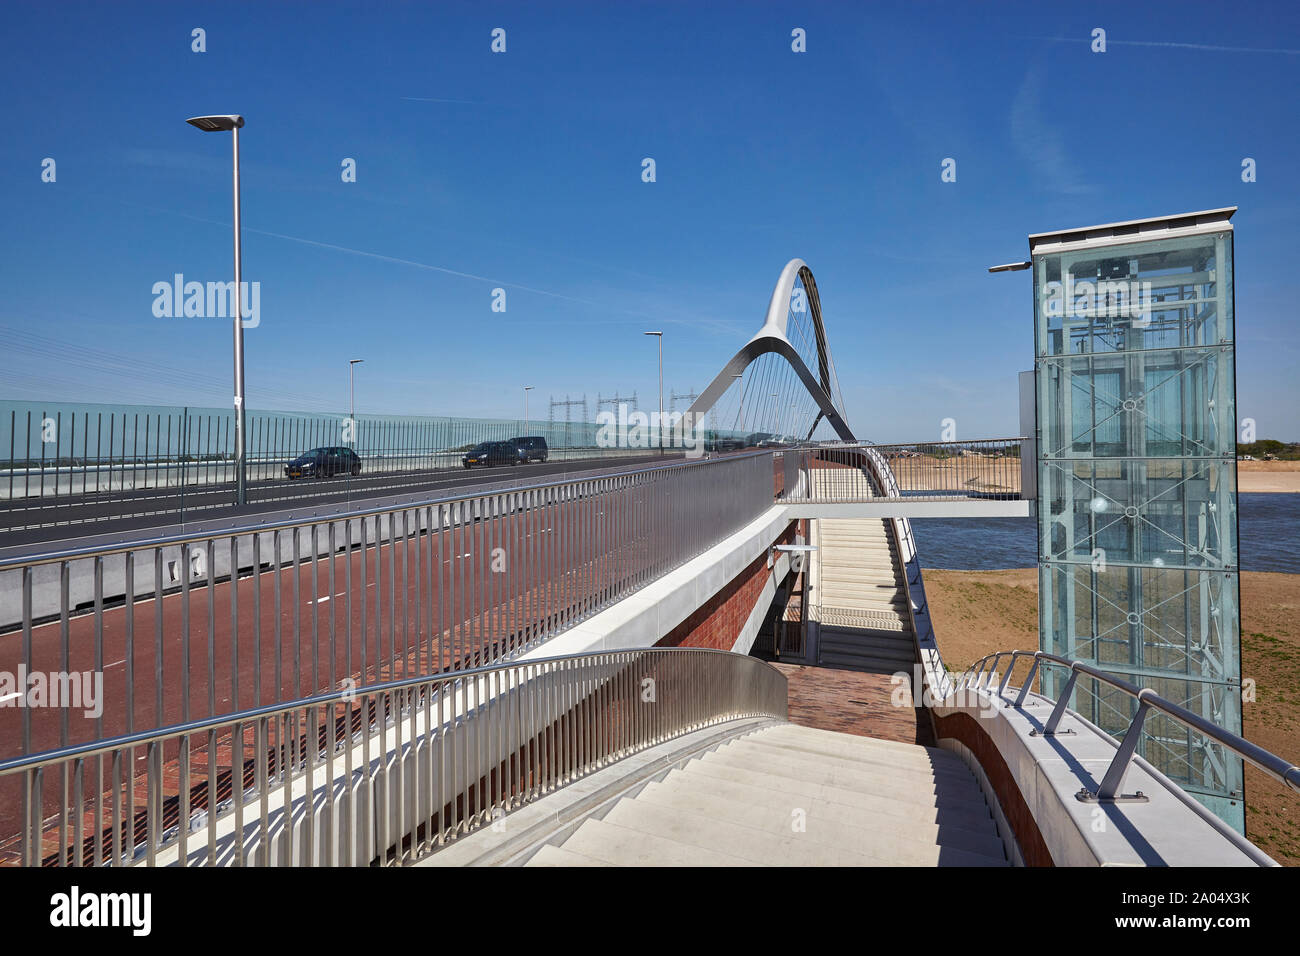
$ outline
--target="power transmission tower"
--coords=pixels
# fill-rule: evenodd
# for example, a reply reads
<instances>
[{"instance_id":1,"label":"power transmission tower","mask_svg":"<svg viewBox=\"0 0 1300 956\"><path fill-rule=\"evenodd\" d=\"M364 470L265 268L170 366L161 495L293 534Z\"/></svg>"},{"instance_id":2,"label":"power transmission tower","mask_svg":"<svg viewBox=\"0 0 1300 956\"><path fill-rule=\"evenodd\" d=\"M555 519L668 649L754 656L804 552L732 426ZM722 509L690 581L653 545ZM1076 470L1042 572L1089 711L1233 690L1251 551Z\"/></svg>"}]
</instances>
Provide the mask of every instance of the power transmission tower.
<instances>
[{"instance_id":1,"label":"power transmission tower","mask_svg":"<svg viewBox=\"0 0 1300 956\"><path fill-rule=\"evenodd\" d=\"M618 405L626 403L630 403L630 411L637 411L638 403L637 393L634 391L631 397L615 395L608 398L601 397L599 393L596 404L596 411L598 416L604 406L609 404L617 416Z\"/></svg>"},{"instance_id":2,"label":"power transmission tower","mask_svg":"<svg viewBox=\"0 0 1300 956\"><path fill-rule=\"evenodd\" d=\"M550 401L550 422L553 427L556 422L556 408L564 408L564 446L567 450L571 446L571 425L573 408L582 407L580 422L584 425L589 422L588 411L588 402L585 394L579 400L572 400L567 393L564 400L557 400L552 397Z\"/></svg>"},{"instance_id":3,"label":"power transmission tower","mask_svg":"<svg viewBox=\"0 0 1300 956\"><path fill-rule=\"evenodd\" d=\"M676 411L676 405L679 400L686 403L685 411L689 410L691 404L699 398L699 394L693 391L679 394L674 391L670 393L669 411Z\"/></svg>"}]
</instances>

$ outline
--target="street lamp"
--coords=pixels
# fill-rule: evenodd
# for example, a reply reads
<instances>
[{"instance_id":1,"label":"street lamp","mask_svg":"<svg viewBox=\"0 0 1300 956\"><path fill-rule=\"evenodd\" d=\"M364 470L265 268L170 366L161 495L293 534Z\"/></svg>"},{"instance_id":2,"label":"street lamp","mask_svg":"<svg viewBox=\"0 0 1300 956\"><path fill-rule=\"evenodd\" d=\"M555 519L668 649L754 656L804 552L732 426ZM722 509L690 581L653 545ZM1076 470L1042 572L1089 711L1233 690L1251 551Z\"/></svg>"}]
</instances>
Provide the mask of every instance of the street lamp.
<instances>
[{"instance_id":1,"label":"street lamp","mask_svg":"<svg viewBox=\"0 0 1300 956\"><path fill-rule=\"evenodd\" d=\"M663 439L662 432L664 419L663 408L663 388L662 331L646 331L644 335L657 337L658 341L659 367L659 414L658 423L659 449L662 456L663 453Z\"/></svg>"},{"instance_id":2,"label":"street lamp","mask_svg":"<svg viewBox=\"0 0 1300 956\"><path fill-rule=\"evenodd\" d=\"M744 429L743 404L744 393L743 378L744 373L733 373L733 380L742 380L739 401L738 416L740 429L743 433Z\"/></svg>"},{"instance_id":3,"label":"street lamp","mask_svg":"<svg viewBox=\"0 0 1300 956\"><path fill-rule=\"evenodd\" d=\"M769 397L774 400L775 414L776 418L775 429L776 434L779 435L780 431L780 415L779 402L775 401L779 398L778 393L770 393Z\"/></svg>"},{"instance_id":4,"label":"street lamp","mask_svg":"<svg viewBox=\"0 0 1300 956\"><path fill-rule=\"evenodd\" d=\"M356 427L354 393L354 371L355 365L365 362L361 359L351 359L349 362L349 381L350 413L349 418L353 432L354 438L353 443L355 447L355 431Z\"/></svg>"},{"instance_id":5,"label":"street lamp","mask_svg":"<svg viewBox=\"0 0 1300 956\"><path fill-rule=\"evenodd\" d=\"M525 410L524 431L526 436L529 429L529 421L528 392L534 388L534 386L528 385L522 387L524 392L525 404Z\"/></svg>"},{"instance_id":6,"label":"street lamp","mask_svg":"<svg viewBox=\"0 0 1300 956\"><path fill-rule=\"evenodd\" d=\"M245 382L242 315L240 197L239 154L238 130L244 126L244 118L239 115L213 115L189 118L187 123L205 132L219 132L228 131L232 133L233 165L234 297L234 403L236 424L235 435L236 505L246 504L246 447L244 387Z\"/></svg>"}]
</instances>

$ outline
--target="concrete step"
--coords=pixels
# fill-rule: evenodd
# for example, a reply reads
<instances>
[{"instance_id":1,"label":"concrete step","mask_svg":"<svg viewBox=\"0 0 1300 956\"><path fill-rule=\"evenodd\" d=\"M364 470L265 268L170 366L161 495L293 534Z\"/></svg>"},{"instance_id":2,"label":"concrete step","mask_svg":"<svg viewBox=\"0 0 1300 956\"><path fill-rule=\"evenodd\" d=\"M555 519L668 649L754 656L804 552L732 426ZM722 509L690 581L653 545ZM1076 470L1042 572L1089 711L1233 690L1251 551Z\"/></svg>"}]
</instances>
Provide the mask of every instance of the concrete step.
<instances>
[{"instance_id":1,"label":"concrete step","mask_svg":"<svg viewBox=\"0 0 1300 956\"><path fill-rule=\"evenodd\" d=\"M628 866L749 866L755 863L750 859L718 852L706 847L681 842L640 829L629 828L601 819L588 819L561 845L561 849L587 857L607 865Z\"/></svg>"},{"instance_id":2,"label":"concrete step","mask_svg":"<svg viewBox=\"0 0 1300 956\"><path fill-rule=\"evenodd\" d=\"M782 789L781 778L796 784L810 784L905 800L911 799L937 806L941 798L968 802L974 800L983 801L983 795L972 776L969 782L922 780L907 776L889 774L887 767L876 772L854 771L836 767L810 765L806 762L782 761L756 765L750 755L726 752L725 748L702 756L698 762L701 768L723 767L732 770L766 775L769 788Z\"/></svg>"},{"instance_id":3,"label":"concrete step","mask_svg":"<svg viewBox=\"0 0 1300 956\"><path fill-rule=\"evenodd\" d=\"M853 654L880 654L891 657L900 656L910 661L917 655L910 634L903 631L859 635L847 634L838 630L828 636L824 629L820 641L822 650L827 652Z\"/></svg>"},{"instance_id":4,"label":"concrete step","mask_svg":"<svg viewBox=\"0 0 1300 956\"><path fill-rule=\"evenodd\" d=\"M885 654L902 654L910 660L916 656L915 644L910 634L902 632L863 631L855 633L836 628L834 629L823 626L819 638L822 649L840 652L881 652Z\"/></svg>"},{"instance_id":5,"label":"concrete step","mask_svg":"<svg viewBox=\"0 0 1300 956\"><path fill-rule=\"evenodd\" d=\"M836 539L822 535L818 541L819 553L847 556L859 556L880 561L893 559L895 552L891 547L862 540Z\"/></svg>"},{"instance_id":6,"label":"concrete step","mask_svg":"<svg viewBox=\"0 0 1300 956\"><path fill-rule=\"evenodd\" d=\"M843 531L834 529L828 529L824 526L820 529L819 537L822 544L838 546L842 545L854 547L866 547L884 550L891 550L895 547L892 542L883 531L875 534L856 530Z\"/></svg>"},{"instance_id":7,"label":"concrete step","mask_svg":"<svg viewBox=\"0 0 1300 956\"><path fill-rule=\"evenodd\" d=\"M908 670L915 659L914 653L900 649L893 650L886 648L847 648L840 646L823 646L817 652L824 658L838 658L846 661L863 660L873 660L887 662L901 670Z\"/></svg>"},{"instance_id":8,"label":"concrete step","mask_svg":"<svg viewBox=\"0 0 1300 956\"><path fill-rule=\"evenodd\" d=\"M736 803L757 802L770 805L789 806L791 799L797 799L808 811L846 820L868 821L881 817L892 820L896 818L978 833L987 833L994 822L986 804L948 802L945 806L921 804L914 801L822 788L801 791L797 794L764 786L727 779L716 775L690 773L694 761L669 773L659 785L699 792L700 784L692 780L682 781L682 777L705 776L707 792Z\"/></svg>"},{"instance_id":9,"label":"concrete step","mask_svg":"<svg viewBox=\"0 0 1300 956\"><path fill-rule=\"evenodd\" d=\"M929 785L935 781L956 783L964 790L979 792L975 778L959 759L955 763L933 756L929 749L913 745L913 749L875 748L845 748L834 754L800 749L800 741L756 735L733 741L705 755L746 754L754 761L753 768L780 775L788 775L805 765L815 774L818 767L847 774L843 783L830 784L861 789L868 793L876 783L883 781L885 785L909 783ZM803 779L817 779L806 775Z\"/></svg>"},{"instance_id":10,"label":"concrete step","mask_svg":"<svg viewBox=\"0 0 1300 956\"><path fill-rule=\"evenodd\" d=\"M888 777L960 782L974 779L969 769L958 760L957 766L946 762L935 762L926 754L904 756L887 751L874 751L832 754L818 751L802 751L795 743L772 741L758 735L755 739L735 742L756 753L756 759L765 762L797 763L806 762L874 773L887 773Z\"/></svg>"},{"instance_id":11,"label":"concrete step","mask_svg":"<svg viewBox=\"0 0 1300 956\"><path fill-rule=\"evenodd\" d=\"M901 585L891 577L887 579L875 578L869 575L858 573L832 573L828 570L823 576L822 584L823 588L837 585L847 589L859 590L864 596L892 600L897 591L901 597Z\"/></svg>"},{"instance_id":12,"label":"concrete step","mask_svg":"<svg viewBox=\"0 0 1300 956\"><path fill-rule=\"evenodd\" d=\"M941 748L834 731L792 723L783 723L764 728L761 732L744 736L737 739L800 749L810 754L824 754L832 756L859 756L870 760L880 756L900 765L958 768L969 773L969 768L963 759L954 752Z\"/></svg>"},{"instance_id":13,"label":"concrete step","mask_svg":"<svg viewBox=\"0 0 1300 956\"><path fill-rule=\"evenodd\" d=\"M858 831L854 843L819 843L806 839L806 834L794 832L787 821L785 832L772 832L692 809L690 800L680 799L677 806L670 808L639 800L624 799L618 802L604 818L604 822L679 844L690 844L713 854L744 859L759 865L809 866L920 865L1007 865L989 857L965 851L891 838L886 834L865 830Z\"/></svg>"},{"instance_id":14,"label":"concrete step","mask_svg":"<svg viewBox=\"0 0 1300 956\"><path fill-rule=\"evenodd\" d=\"M833 587L829 588L823 587L820 594L821 606L840 608L851 610L872 610L891 611L904 614L908 613L908 604L906 598L900 594L890 599L882 596L866 595L854 589Z\"/></svg>"},{"instance_id":15,"label":"concrete step","mask_svg":"<svg viewBox=\"0 0 1300 956\"><path fill-rule=\"evenodd\" d=\"M880 670L892 673L908 671L914 661L911 656L875 651L855 652L821 648L818 652L819 664L823 666Z\"/></svg>"},{"instance_id":16,"label":"concrete step","mask_svg":"<svg viewBox=\"0 0 1300 956\"><path fill-rule=\"evenodd\" d=\"M823 546L830 548L851 548L855 550L864 550L893 551L893 543L882 535L866 535L860 532L827 531L824 527L820 536Z\"/></svg>"},{"instance_id":17,"label":"concrete step","mask_svg":"<svg viewBox=\"0 0 1300 956\"><path fill-rule=\"evenodd\" d=\"M599 860L553 845L545 845L524 863L525 866L536 867L601 867L611 865Z\"/></svg>"},{"instance_id":18,"label":"concrete step","mask_svg":"<svg viewBox=\"0 0 1300 956\"><path fill-rule=\"evenodd\" d=\"M819 555L833 555L840 559L849 558L860 558L874 562L878 565L891 561L894 556L891 550L864 544L845 542L828 542L823 538L818 541L819 549Z\"/></svg>"},{"instance_id":19,"label":"concrete step","mask_svg":"<svg viewBox=\"0 0 1300 956\"><path fill-rule=\"evenodd\" d=\"M922 749L932 760L967 765L957 754L940 747L925 747L919 744L906 744L899 740L886 740L882 737L870 737L859 734L843 734L839 731L807 726L801 723L775 723L756 734L745 735L741 740L750 740L760 736L770 740L780 737L791 740L798 740L812 748L832 743L848 748L856 748L860 750L892 750L897 753L898 760L906 760L905 754L914 754Z\"/></svg>"},{"instance_id":20,"label":"concrete step","mask_svg":"<svg viewBox=\"0 0 1300 956\"><path fill-rule=\"evenodd\" d=\"M766 742L787 741L813 752L874 754L887 752L894 761L920 763L923 759L933 765L943 764L965 768L966 764L957 754L945 749L834 731L790 723L783 723L766 728L759 734L753 734L740 738L746 740L762 739Z\"/></svg>"},{"instance_id":21,"label":"concrete step","mask_svg":"<svg viewBox=\"0 0 1300 956\"><path fill-rule=\"evenodd\" d=\"M846 816L824 810L815 811L786 796L770 794L765 798L736 803L708 790L676 784L651 783L636 796L637 803L648 803L668 809L698 813L775 835L794 833L816 843L840 846L900 863L926 864L935 846L944 846L986 856L999 863L1005 863L1005 849L996 832L946 829L930 822L897 818L884 828L868 817ZM805 826L801 831L793 829L799 822Z\"/></svg>"},{"instance_id":22,"label":"concrete step","mask_svg":"<svg viewBox=\"0 0 1300 956\"><path fill-rule=\"evenodd\" d=\"M909 666L905 663L895 659L867 656L839 655L832 653L819 655L818 666L835 669L875 674L891 674L903 671Z\"/></svg>"}]
</instances>

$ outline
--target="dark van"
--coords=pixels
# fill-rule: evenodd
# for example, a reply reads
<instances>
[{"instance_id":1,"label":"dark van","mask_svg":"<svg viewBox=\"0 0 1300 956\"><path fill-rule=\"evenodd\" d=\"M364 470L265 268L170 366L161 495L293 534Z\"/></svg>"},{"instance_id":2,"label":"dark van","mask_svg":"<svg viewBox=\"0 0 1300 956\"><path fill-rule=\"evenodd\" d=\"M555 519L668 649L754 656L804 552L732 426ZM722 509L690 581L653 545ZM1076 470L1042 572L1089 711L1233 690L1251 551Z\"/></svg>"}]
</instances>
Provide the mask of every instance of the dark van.
<instances>
[{"instance_id":1,"label":"dark van","mask_svg":"<svg viewBox=\"0 0 1300 956\"><path fill-rule=\"evenodd\" d=\"M534 461L547 462L549 450L545 438L540 436L529 436L527 437L517 437L512 440L519 453L519 460L524 463Z\"/></svg>"}]
</instances>

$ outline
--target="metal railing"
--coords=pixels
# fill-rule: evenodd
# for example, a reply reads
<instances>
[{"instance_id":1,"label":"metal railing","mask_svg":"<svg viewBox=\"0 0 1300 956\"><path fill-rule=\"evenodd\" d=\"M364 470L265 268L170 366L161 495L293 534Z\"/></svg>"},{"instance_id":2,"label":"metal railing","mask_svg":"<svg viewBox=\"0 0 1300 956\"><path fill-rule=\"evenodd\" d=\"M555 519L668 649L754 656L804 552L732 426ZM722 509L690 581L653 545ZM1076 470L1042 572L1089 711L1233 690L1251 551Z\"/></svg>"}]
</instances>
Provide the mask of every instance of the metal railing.
<instances>
[{"instance_id":1,"label":"metal railing","mask_svg":"<svg viewBox=\"0 0 1300 956\"><path fill-rule=\"evenodd\" d=\"M1041 732L1045 736L1055 735L1068 706L1079 676L1084 675L1121 692L1136 702L1137 709L1097 790L1088 794L1089 799L1107 801L1120 797L1124 778L1137 750L1148 712L1154 710L1218 744L1294 792L1300 793L1300 768L1181 706L1165 699L1149 688L1141 688L1097 667L1040 651L1005 651L986 656L967 669L955 683L954 693L969 689L993 694L1002 699L1019 657L1029 657L1033 662L1014 702L1013 707L1022 708L1042 664L1068 668L1069 675ZM1002 658L1011 658L994 691L992 685Z\"/></svg>"},{"instance_id":2,"label":"metal railing","mask_svg":"<svg viewBox=\"0 0 1300 956\"><path fill-rule=\"evenodd\" d=\"M25 865L358 865L407 863L503 814L629 754L708 725L747 717L787 718L786 680L778 670L752 657L714 650L654 648L501 664L436 676L410 677L227 715L0 762L0 779L20 781L22 810L19 862Z\"/></svg>"},{"instance_id":3,"label":"metal railing","mask_svg":"<svg viewBox=\"0 0 1300 956\"><path fill-rule=\"evenodd\" d=\"M957 442L934 442L886 445L848 444L801 449L792 453L800 456L799 469L806 475L802 500L812 503L862 503L887 498L873 480L870 458L892 472L898 495L920 501L966 500L972 498L1015 500L1021 497L1021 437Z\"/></svg>"},{"instance_id":4,"label":"metal railing","mask_svg":"<svg viewBox=\"0 0 1300 956\"><path fill-rule=\"evenodd\" d=\"M228 409L55 404L0 402L0 529L28 529L159 514L194 515L234 504L234 413ZM250 410L247 414L246 474L251 502L288 501L351 493L393 493L420 483L419 477L461 467L461 453L479 443L535 434L547 439L550 461L609 459L655 455L656 449L599 448L597 425L589 423L409 416L335 415ZM355 451L361 461L361 475L341 474L332 481L288 481L284 469L288 461L314 448L345 446Z\"/></svg>"},{"instance_id":5,"label":"metal railing","mask_svg":"<svg viewBox=\"0 0 1300 956\"><path fill-rule=\"evenodd\" d=\"M768 451L376 509L77 549L0 562L0 672L46 678L51 688L82 699L30 707L27 692L0 707L0 757L66 746L300 698L340 687L479 666L534 647L690 560L773 506L774 467ZM0 836L5 832L6 796L0 792Z\"/></svg>"}]
</instances>

